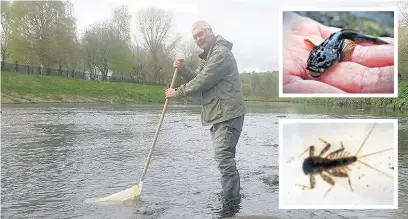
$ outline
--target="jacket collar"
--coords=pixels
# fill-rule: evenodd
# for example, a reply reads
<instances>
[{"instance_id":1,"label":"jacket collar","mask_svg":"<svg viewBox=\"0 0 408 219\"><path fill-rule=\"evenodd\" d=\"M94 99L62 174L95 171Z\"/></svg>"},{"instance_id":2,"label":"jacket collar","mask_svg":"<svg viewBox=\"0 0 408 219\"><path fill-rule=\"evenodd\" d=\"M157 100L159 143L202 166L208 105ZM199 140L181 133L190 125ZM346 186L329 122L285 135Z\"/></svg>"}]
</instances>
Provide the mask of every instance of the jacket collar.
<instances>
[{"instance_id":1,"label":"jacket collar","mask_svg":"<svg viewBox=\"0 0 408 219\"><path fill-rule=\"evenodd\" d=\"M209 52L213 49L213 47L217 42L218 41L220 36L218 35L213 37L215 38L214 39L210 46L211 47L207 47L209 48L205 50L200 54L198 55L201 59L206 60L207 60Z\"/></svg>"}]
</instances>

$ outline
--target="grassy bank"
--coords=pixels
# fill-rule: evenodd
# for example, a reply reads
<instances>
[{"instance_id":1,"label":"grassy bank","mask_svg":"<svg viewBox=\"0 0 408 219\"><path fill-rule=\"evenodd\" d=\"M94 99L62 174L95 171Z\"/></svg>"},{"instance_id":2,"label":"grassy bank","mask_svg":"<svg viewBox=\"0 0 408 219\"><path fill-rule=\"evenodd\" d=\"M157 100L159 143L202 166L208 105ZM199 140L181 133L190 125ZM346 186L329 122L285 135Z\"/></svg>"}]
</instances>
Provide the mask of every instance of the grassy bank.
<instances>
[{"instance_id":1,"label":"grassy bank","mask_svg":"<svg viewBox=\"0 0 408 219\"><path fill-rule=\"evenodd\" d=\"M327 105L327 104L340 106L361 107L383 107L399 109L408 109L408 81L404 81L399 83L398 98L295 98L290 101L292 102L303 103L307 103L320 104Z\"/></svg>"},{"instance_id":2,"label":"grassy bank","mask_svg":"<svg viewBox=\"0 0 408 219\"><path fill-rule=\"evenodd\" d=\"M126 83L92 81L54 76L46 76L23 74L17 73L1 72L1 93L2 103L32 103L55 102L121 102L160 103L164 102L164 87ZM264 97L250 96L246 97L246 101L269 102L290 102L345 106L356 107L385 107L399 109L408 109L408 81L404 81L399 83L399 98L300 98L285 98L271 97L267 99ZM189 98L180 101L186 103L199 103L197 98Z\"/></svg>"},{"instance_id":3,"label":"grassy bank","mask_svg":"<svg viewBox=\"0 0 408 219\"><path fill-rule=\"evenodd\" d=\"M23 74L18 73L1 72L1 103L29 103L52 102L164 102L163 98L164 92L164 87L126 83L107 82L95 81L89 81L81 79L68 78L55 76L47 76Z\"/></svg>"},{"instance_id":4,"label":"grassy bank","mask_svg":"<svg viewBox=\"0 0 408 219\"><path fill-rule=\"evenodd\" d=\"M249 96L245 98L246 101L261 102L290 102L290 99L287 99L275 97L269 97L269 98L253 96Z\"/></svg>"}]
</instances>

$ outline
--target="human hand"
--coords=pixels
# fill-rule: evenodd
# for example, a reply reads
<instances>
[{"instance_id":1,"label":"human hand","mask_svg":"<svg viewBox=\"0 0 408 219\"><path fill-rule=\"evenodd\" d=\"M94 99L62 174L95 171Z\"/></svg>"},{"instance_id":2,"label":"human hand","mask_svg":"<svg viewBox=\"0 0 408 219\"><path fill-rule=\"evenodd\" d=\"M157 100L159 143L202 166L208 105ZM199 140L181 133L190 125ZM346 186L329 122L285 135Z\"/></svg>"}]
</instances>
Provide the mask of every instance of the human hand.
<instances>
[{"instance_id":1,"label":"human hand","mask_svg":"<svg viewBox=\"0 0 408 219\"><path fill-rule=\"evenodd\" d=\"M174 97L175 95L175 91L176 93L175 89L171 88L167 88L169 89L166 89L165 93L165 97L166 99L170 99Z\"/></svg>"},{"instance_id":2,"label":"human hand","mask_svg":"<svg viewBox=\"0 0 408 219\"><path fill-rule=\"evenodd\" d=\"M294 24L291 29L283 38L283 92L286 93L394 93L394 51L393 38L380 38L391 44L386 45L374 45L370 43L358 43L355 48L350 61L344 61L334 65L327 70L324 74L317 78L313 78L306 69L307 61L310 51L303 39L308 39L317 44L319 44L340 28L327 27L309 18L301 17Z\"/></svg>"},{"instance_id":3,"label":"human hand","mask_svg":"<svg viewBox=\"0 0 408 219\"><path fill-rule=\"evenodd\" d=\"M173 67L177 69L178 70L182 69L184 66L184 59L177 59L179 60L175 60L173 64Z\"/></svg>"}]
</instances>

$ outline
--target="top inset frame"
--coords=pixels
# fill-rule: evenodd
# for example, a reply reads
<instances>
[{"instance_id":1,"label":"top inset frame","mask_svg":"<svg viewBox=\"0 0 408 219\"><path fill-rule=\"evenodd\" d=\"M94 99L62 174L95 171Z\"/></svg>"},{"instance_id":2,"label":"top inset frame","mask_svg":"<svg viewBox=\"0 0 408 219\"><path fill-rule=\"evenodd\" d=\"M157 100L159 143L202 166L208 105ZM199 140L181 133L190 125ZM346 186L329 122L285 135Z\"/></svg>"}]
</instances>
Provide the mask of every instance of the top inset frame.
<instances>
[{"instance_id":1,"label":"top inset frame","mask_svg":"<svg viewBox=\"0 0 408 219\"><path fill-rule=\"evenodd\" d=\"M279 97L357 97L361 98L372 97L398 97L398 8L393 8L280 8L279 13ZM369 20L366 16L377 17L381 15L392 17L393 21L387 27L379 21L387 20L385 19L375 22ZM349 15L363 12L364 16L353 18ZM341 18L350 16L350 21ZM327 20L320 22L318 18L324 18ZM349 29L344 31L341 29Z\"/></svg>"}]
</instances>

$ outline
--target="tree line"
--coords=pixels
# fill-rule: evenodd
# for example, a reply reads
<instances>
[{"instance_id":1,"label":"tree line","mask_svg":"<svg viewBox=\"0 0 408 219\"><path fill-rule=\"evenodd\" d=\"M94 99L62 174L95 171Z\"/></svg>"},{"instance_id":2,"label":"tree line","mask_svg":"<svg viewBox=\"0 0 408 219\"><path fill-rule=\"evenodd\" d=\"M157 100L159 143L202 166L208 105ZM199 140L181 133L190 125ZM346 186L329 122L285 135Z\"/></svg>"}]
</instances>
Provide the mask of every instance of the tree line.
<instances>
[{"instance_id":1,"label":"tree line","mask_svg":"<svg viewBox=\"0 0 408 219\"><path fill-rule=\"evenodd\" d=\"M159 8L147 8L139 10L135 16L135 23L131 23L132 16L125 5L113 9L113 18L95 22L87 28L80 37L77 33L76 19L73 15L73 4L68 1L1 1L1 24L2 28L1 35L1 55L2 61L18 62L22 64L54 69L65 69L69 71L85 71L93 75L100 74L105 81L110 70L115 77L129 77L135 79L167 84L171 79L172 63L177 53L181 53L186 59L188 65L194 68L199 62L197 55L200 51L192 40L183 40L178 33L172 32L173 14ZM138 33L132 34L131 24L136 27Z\"/></svg>"}]
</instances>

